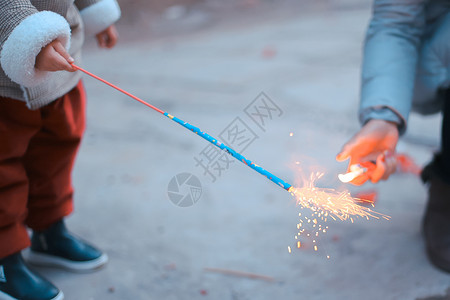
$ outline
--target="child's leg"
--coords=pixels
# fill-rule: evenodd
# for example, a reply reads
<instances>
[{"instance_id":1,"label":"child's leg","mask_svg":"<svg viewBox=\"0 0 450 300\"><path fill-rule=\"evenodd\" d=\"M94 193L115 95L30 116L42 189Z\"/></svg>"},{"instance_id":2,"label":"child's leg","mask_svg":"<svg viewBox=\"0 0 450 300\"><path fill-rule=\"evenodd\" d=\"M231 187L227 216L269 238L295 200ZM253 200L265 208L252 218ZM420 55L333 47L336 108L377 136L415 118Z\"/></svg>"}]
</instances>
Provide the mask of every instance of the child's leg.
<instances>
[{"instance_id":1,"label":"child's leg","mask_svg":"<svg viewBox=\"0 0 450 300\"><path fill-rule=\"evenodd\" d=\"M29 227L37 231L44 230L70 213L73 209L72 200L73 190L71 182L71 174L73 165L85 126L85 94L81 81L72 91L48 105L40 109L42 128L30 141L30 145L24 158L24 164L29 180L28 216L25 222Z\"/></svg>"},{"instance_id":2,"label":"child's leg","mask_svg":"<svg viewBox=\"0 0 450 300\"><path fill-rule=\"evenodd\" d=\"M36 265L47 266L56 266L76 271L94 270L104 265L108 259L107 255L93 246L75 236L68 231L62 219L72 211L72 201L73 191L71 183L71 176L72 168L85 126L85 97L81 82L76 88L60 99L41 109L42 123L42 129L30 140L30 146L24 158L24 165L27 171L30 184L28 207L29 213L25 223L34 230L31 240L31 250L27 256L27 261Z\"/></svg>"},{"instance_id":3,"label":"child's leg","mask_svg":"<svg viewBox=\"0 0 450 300\"><path fill-rule=\"evenodd\" d=\"M0 98L0 258L3 258L19 251L29 246L29 238L24 223L27 213L27 206L29 186L28 178L23 163L22 159L26 152L31 138L40 130L40 115L39 111L32 111L27 108L24 102L5 98Z\"/></svg>"}]
</instances>

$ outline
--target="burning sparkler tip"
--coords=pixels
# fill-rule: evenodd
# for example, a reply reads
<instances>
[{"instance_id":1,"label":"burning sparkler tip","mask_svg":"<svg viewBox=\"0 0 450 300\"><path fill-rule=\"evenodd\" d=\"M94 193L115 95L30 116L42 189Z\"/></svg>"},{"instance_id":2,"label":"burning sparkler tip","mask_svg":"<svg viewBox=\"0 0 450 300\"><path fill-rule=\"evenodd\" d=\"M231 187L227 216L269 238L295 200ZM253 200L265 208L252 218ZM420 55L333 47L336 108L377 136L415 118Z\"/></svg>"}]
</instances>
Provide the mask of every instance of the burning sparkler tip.
<instances>
[{"instance_id":1,"label":"burning sparkler tip","mask_svg":"<svg viewBox=\"0 0 450 300\"><path fill-rule=\"evenodd\" d=\"M303 208L307 208L311 209L316 217L309 219L310 218L305 218L308 223L312 222L315 226L319 224L317 218L326 221L327 217L330 217L334 220L349 220L353 223L355 221L353 217L374 218L384 217L384 215L376 212L369 208L359 204L362 202L359 198L352 197L348 191L342 192L329 188L320 188L315 185L315 182L323 176L323 173L318 172L311 174L310 181L300 188L294 188L291 186L288 190L296 199L297 205ZM346 176L350 173L340 175ZM357 169L353 171L360 172Z\"/></svg>"}]
</instances>

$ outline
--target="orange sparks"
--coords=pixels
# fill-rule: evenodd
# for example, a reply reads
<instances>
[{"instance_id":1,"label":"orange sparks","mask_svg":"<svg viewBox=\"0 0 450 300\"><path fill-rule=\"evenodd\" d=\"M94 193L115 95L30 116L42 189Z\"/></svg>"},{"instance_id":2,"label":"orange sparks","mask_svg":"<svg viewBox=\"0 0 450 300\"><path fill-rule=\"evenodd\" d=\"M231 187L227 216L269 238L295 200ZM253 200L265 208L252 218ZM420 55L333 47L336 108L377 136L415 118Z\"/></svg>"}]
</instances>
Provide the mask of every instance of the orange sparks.
<instances>
[{"instance_id":1,"label":"orange sparks","mask_svg":"<svg viewBox=\"0 0 450 300\"><path fill-rule=\"evenodd\" d=\"M333 219L345 220L349 219L353 222L352 216L367 218L365 219L373 218L377 219L382 218L389 220L389 216L373 211L371 208L359 205L368 202L361 199L352 197L348 191L341 192L328 188L321 188L315 187L315 182L323 176L323 173L311 173L310 180L303 188L292 188L291 193L296 199L296 204L316 212L317 212L319 217L324 220L329 216ZM316 225L317 220L313 221ZM311 222L309 218L307 222Z\"/></svg>"},{"instance_id":2,"label":"orange sparks","mask_svg":"<svg viewBox=\"0 0 450 300\"><path fill-rule=\"evenodd\" d=\"M297 248L304 248L308 243L304 244L305 240L312 240L313 248L314 252L319 252L318 244L322 235L326 234L329 229L324 223L330 218L334 220L339 220L343 221L348 220L353 223L358 218L364 218L368 220L371 218L390 220L389 216L376 212L371 209L373 202L364 199L352 197L348 191L339 191L329 188L320 188L315 186L317 180L318 180L325 174L317 172L311 174L309 180L304 180L303 187L297 188L292 187L289 191L295 197L297 206L298 205L303 209L310 209L310 214L305 211L298 213L299 221L296 227L298 231L295 237ZM364 206L360 204L371 204L371 207ZM288 247L289 254L293 250ZM328 254L326 259L331 259Z\"/></svg>"}]
</instances>

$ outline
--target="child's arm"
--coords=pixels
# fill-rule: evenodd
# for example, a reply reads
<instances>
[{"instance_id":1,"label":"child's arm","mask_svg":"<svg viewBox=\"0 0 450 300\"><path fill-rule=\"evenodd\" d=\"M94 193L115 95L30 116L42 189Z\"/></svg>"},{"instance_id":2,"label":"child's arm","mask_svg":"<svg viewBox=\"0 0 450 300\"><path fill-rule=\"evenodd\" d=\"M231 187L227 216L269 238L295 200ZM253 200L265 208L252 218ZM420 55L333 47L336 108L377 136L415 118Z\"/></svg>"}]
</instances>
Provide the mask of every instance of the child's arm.
<instances>
[{"instance_id":1,"label":"child's arm","mask_svg":"<svg viewBox=\"0 0 450 300\"><path fill-rule=\"evenodd\" d=\"M33 87L38 85L47 80L49 73L36 68L36 60L41 51L52 42L57 41L67 49L70 43L70 26L65 18L55 12L47 11L39 11L28 0L10 0L8 1L0 1L0 63L1 67L7 76L13 81L24 87ZM45 59L43 61L47 62L49 60Z\"/></svg>"},{"instance_id":2,"label":"child's arm","mask_svg":"<svg viewBox=\"0 0 450 300\"><path fill-rule=\"evenodd\" d=\"M71 65L74 60L59 41L55 40L44 47L37 56L35 66L38 70L45 71L59 71L63 70L71 72L76 71ZM82 7L82 13L85 17L85 19L91 17L97 20L102 19L100 25L89 19L88 23L95 23L90 27L102 28L98 27L113 21L120 15L120 11L115 0L108 0L98 1L97 5L91 3L94 1L85 1L79 0L75 2ZM105 29L98 33L96 37L98 44L101 48L113 48L117 42L118 36L117 31L114 25L110 25ZM109 15L103 19L101 17L102 14ZM85 4L90 4L90 6Z\"/></svg>"},{"instance_id":3,"label":"child's arm","mask_svg":"<svg viewBox=\"0 0 450 300\"><path fill-rule=\"evenodd\" d=\"M115 28L110 28L120 17L121 13L120 8L116 0L75 0L75 4L79 10L83 20L86 37L97 36L97 41L100 34L102 38L113 37L111 33L115 33ZM104 44L98 43L102 48ZM110 42L113 42L112 38ZM117 34L115 34L116 38Z\"/></svg>"}]
</instances>

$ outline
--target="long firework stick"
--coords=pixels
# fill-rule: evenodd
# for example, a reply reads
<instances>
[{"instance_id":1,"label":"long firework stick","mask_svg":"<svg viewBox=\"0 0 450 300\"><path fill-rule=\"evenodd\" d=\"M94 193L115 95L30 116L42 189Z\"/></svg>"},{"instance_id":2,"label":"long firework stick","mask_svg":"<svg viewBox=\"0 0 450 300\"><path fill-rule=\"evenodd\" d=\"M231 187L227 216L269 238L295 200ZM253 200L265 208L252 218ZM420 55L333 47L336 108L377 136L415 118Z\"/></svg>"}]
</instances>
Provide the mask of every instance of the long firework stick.
<instances>
[{"instance_id":1,"label":"long firework stick","mask_svg":"<svg viewBox=\"0 0 450 300\"><path fill-rule=\"evenodd\" d=\"M232 156L243 163L267 178L273 182L289 192L294 188L289 184L258 165L249 160L242 155L226 145L217 139L202 131L198 128L160 109L137 97L130 93L107 81L101 78L74 64L71 65L76 69L79 70L88 75L108 85L132 98L137 101L147 106L169 118L184 127L190 130L195 133L222 150L224 150Z\"/></svg>"}]
</instances>

